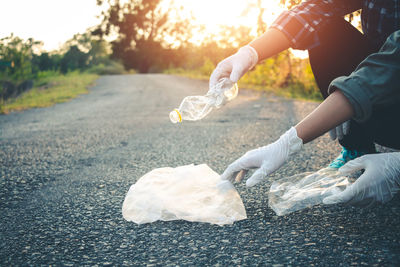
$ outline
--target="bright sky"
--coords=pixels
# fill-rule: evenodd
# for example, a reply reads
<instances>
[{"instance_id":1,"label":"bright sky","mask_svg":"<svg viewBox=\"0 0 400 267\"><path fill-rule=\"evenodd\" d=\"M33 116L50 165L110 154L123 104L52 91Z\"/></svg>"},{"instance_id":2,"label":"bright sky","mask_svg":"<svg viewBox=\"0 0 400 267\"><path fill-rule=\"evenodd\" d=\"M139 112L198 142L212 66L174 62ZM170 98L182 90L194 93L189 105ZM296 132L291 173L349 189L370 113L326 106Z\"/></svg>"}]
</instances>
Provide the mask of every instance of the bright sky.
<instances>
[{"instance_id":1,"label":"bright sky","mask_svg":"<svg viewBox=\"0 0 400 267\"><path fill-rule=\"evenodd\" d=\"M237 26L242 25L253 27L257 25L257 20L258 12L255 5L258 1L256 0L199 0L175 0L176 4L183 5L193 12L193 14L199 23L206 25L208 30L212 31L216 30L216 26L221 25ZM278 4L280 0L262 0L262 4L265 9L263 20L269 25L283 9ZM249 5L253 7L252 9L248 9Z\"/></svg>"},{"instance_id":2,"label":"bright sky","mask_svg":"<svg viewBox=\"0 0 400 267\"><path fill-rule=\"evenodd\" d=\"M57 49L67 40L71 38L74 34L83 32L89 27L97 25L101 20L95 17L100 14L102 8L96 5L96 0L0 0L0 9L3 13L0 17L0 38L7 36L13 32L15 35L25 39L32 37L36 40L43 41L45 50L50 50ZM176 5L182 5L193 14L196 19L197 23L205 25L208 32L217 32L219 25L228 25L232 26L243 25L249 26L255 28L257 20L257 13L256 8L247 8L249 3L255 4L258 0L175 0ZM279 0L263 0L262 3L265 10L264 17L264 21L269 25L282 9L278 6Z\"/></svg>"},{"instance_id":3,"label":"bright sky","mask_svg":"<svg viewBox=\"0 0 400 267\"><path fill-rule=\"evenodd\" d=\"M0 38L7 36L13 33L17 36L26 39L31 37L39 41L44 41L44 50L52 50L56 49L75 34L80 32L82 33L89 27L94 26L100 23L100 19L95 16L101 13L101 9L96 4L96 0L0 0L0 8L1 12L0 21Z\"/></svg>"}]
</instances>

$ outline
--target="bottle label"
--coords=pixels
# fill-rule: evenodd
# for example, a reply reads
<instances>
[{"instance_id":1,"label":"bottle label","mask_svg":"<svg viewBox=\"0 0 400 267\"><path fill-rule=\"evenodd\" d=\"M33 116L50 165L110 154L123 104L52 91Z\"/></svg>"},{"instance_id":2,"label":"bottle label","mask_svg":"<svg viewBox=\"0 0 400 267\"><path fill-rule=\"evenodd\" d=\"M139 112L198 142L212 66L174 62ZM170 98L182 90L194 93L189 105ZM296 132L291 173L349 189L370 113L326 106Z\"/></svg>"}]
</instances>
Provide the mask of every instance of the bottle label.
<instances>
[{"instance_id":1,"label":"bottle label","mask_svg":"<svg viewBox=\"0 0 400 267\"><path fill-rule=\"evenodd\" d=\"M178 109L174 109L174 111L178 114L179 118L179 122L182 122L182 117Z\"/></svg>"}]
</instances>

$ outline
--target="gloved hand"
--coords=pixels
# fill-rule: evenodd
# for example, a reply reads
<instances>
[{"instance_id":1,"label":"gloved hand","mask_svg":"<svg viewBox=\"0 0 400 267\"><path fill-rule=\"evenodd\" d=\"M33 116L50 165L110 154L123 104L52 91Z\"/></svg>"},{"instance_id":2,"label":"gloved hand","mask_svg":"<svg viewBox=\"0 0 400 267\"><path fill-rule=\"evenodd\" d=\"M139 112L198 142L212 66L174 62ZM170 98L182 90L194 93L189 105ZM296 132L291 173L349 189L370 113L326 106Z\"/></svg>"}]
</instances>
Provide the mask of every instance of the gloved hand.
<instances>
[{"instance_id":1,"label":"gloved hand","mask_svg":"<svg viewBox=\"0 0 400 267\"><path fill-rule=\"evenodd\" d=\"M232 83L236 83L243 75L257 64L258 60L258 55L256 51L252 46L246 45L238 50L238 52L231 56L221 61L217 66L211 75L209 83L209 88L215 87L218 81L223 78L229 78Z\"/></svg>"},{"instance_id":2,"label":"gloved hand","mask_svg":"<svg viewBox=\"0 0 400 267\"><path fill-rule=\"evenodd\" d=\"M236 181L240 181L249 169L258 168L250 178L246 182L246 186L249 187L253 186L262 181L266 177L283 165L290 156L301 149L303 145L303 141L297 136L296 128L292 127L275 142L266 146L253 150L249 151L242 156L227 167L221 177L222 180L230 180L232 183L236 177Z\"/></svg>"},{"instance_id":3,"label":"gloved hand","mask_svg":"<svg viewBox=\"0 0 400 267\"><path fill-rule=\"evenodd\" d=\"M385 203L392 199L396 192L399 191L400 183L400 152L393 152L395 153L368 154L350 161L338 170L341 174L346 174L363 169L366 171L351 185L349 186L343 191L339 193L328 197L323 200L324 204L346 203L355 206L368 206L377 203Z\"/></svg>"},{"instance_id":4,"label":"gloved hand","mask_svg":"<svg viewBox=\"0 0 400 267\"><path fill-rule=\"evenodd\" d=\"M334 128L329 131L329 134L331 139L334 140L337 138L338 138L338 140L344 139L342 138L349 133L350 127L350 120L348 121L346 121Z\"/></svg>"}]
</instances>

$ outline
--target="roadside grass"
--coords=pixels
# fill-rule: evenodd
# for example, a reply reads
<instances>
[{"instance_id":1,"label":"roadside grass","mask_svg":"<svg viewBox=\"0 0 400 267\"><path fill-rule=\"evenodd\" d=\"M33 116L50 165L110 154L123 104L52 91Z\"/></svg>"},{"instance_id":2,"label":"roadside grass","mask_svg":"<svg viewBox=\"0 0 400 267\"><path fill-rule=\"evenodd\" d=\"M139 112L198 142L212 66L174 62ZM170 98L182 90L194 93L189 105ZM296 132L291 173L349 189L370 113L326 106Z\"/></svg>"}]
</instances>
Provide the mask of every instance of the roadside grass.
<instances>
[{"instance_id":1,"label":"roadside grass","mask_svg":"<svg viewBox=\"0 0 400 267\"><path fill-rule=\"evenodd\" d=\"M210 75L205 74L200 72L201 71L193 70L186 70L182 68L171 68L166 70L162 73L169 74L185 77L202 80L208 80L210 76Z\"/></svg>"},{"instance_id":2,"label":"roadside grass","mask_svg":"<svg viewBox=\"0 0 400 267\"><path fill-rule=\"evenodd\" d=\"M0 102L0 114L6 114L12 111L19 111L31 108L47 107L59 103L65 102L82 94L88 94L88 87L94 84L94 82L99 76L96 74L73 72L63 75L56 72L45 72L40 74L38 78L35 82L34 88L22 94L16 98L10 99L6 101Z\"/></svg>"},{"instance_id":3,"label":"roadside grass","mask_svg":"<svg viewBox=\"0 0 400 267\"><path fill-rule=\"evenodd\" d=\"M315 102L319 102L323 101L322 96L319 91L304 91L304 85L296 83L288 85L289 86L279 88L277 87L266 86L241 82L239 80L238 84L239 88L244 88L252 90L259 91L269 92L282 97L293 99L305 100Z\"/></svg>"}]
</instances>

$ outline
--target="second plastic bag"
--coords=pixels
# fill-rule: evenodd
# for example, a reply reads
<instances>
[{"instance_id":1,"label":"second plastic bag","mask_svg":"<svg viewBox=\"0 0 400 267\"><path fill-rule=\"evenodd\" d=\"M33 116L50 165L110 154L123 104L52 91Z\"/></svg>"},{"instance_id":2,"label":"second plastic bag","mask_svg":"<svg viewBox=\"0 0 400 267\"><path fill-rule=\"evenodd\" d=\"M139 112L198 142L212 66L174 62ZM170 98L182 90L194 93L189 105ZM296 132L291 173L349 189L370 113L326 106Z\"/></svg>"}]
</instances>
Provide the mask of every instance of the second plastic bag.
<instances>
[{"instance_id":1,"label":"second plastic bag","mask_svg":"<svg viewBox=\"0 0 400 267\"><path fill-rule=\"evenodd\" d=\"M351 184L348 178L342 175L334 169L330 168L325 168L315 172L307 172L299 174L273 182L270 189L269 196L269 206L275 211L278 216L284 215L306 208L321 204L324 198L342 191Z\"/></svg>"},{"instance_id":2,"label":"second plastic bag","mask_svg":"<svg viewBox=\"0 0 400 267\"><path fill-rule=\"evenodd\" d=\"M122 210L123 217L127 220L140 224L153 222L159 220L168 221L180 219L195 222L206 222L220 225L231 224L235 221L246 219L246 212L244 206L238 193L232 184L228 181L221 181L220 176L205 164L195 166L194 164L175 168L161 168L153 170L142 177L135 184L131 186L127 194L123 203Z\"/></svg>"}]
</instances>

